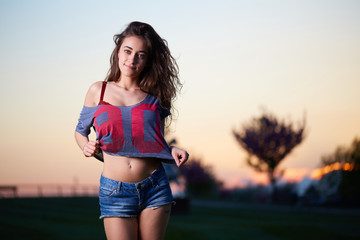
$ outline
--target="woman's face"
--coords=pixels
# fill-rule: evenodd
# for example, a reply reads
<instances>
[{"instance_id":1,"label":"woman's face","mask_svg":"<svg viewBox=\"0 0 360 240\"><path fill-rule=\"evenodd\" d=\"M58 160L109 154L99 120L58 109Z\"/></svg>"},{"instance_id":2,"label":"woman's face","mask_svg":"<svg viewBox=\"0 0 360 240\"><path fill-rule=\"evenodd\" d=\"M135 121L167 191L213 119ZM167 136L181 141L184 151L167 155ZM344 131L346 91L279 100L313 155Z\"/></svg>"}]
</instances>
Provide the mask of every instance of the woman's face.
<instances>
[{"instance_id":1,"label":"woman's face","mask_svg":"<svg viewBox=\"0 0 360 240\"><path fill-rule=\"evenodd\" d=\"M123 41L118 53L119 62L119 66L121 73L121 77L126 77L130 78L134 80L138 78L145 67L147 63L148 57L148 51L146 47L146 42L142 37L134 36L127 36Z\"/></svg>"}]
</instances>

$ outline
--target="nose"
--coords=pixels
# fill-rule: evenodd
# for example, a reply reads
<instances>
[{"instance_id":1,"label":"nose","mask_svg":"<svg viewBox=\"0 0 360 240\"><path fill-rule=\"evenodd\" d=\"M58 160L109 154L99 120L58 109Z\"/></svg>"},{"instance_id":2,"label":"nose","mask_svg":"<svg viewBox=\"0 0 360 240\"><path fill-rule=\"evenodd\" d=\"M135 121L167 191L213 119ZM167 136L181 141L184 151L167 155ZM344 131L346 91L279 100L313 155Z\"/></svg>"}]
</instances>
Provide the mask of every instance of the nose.
<instances>
[{"instance_id":1,"label":"nose","mask_svg":"<svg viewBox=\"0 0 360 240\"><path fill-rule=\"evenodd\" d=\"M129 57L129 61L132 63L137 63L138 62L138 58L136 54L131 54Z\"/></svg>"}]
</instances>

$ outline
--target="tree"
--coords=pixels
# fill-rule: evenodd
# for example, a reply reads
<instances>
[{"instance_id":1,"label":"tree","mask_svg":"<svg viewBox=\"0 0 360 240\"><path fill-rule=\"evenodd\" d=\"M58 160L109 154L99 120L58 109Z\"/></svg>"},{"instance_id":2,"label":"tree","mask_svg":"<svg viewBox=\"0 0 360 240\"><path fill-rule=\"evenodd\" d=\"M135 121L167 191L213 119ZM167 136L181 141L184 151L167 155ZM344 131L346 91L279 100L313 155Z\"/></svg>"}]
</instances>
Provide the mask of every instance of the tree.
<instances>
[{"instance_id":1,"label":"tree","mask_svg":"<svg viewBox=\"0 0 360 240\"><path fill-rule=\"evenodd\" d=\"M248 165L252 167L257 171L268 173L270 182L273 188L273 201L276 196L276 190L275 186L277 179L277 174L281 174L281 172L277 173L275 171L280 162L298 145L302 142L305 137L305 117L302 123L300 123L298 129L294 129L293 124L285 122L284 120L279 120L269 112L263 111L263 114L257 118L253 118L250 123L243 125L243 128L238 131L233 130L233 134L236 140L249 154L247 161Z\"/></svg>"},{"instance_id":2,"label":"tree","mask_svg":"<svg viewBox=\"0 0 360 240\"><path fill-rule=\"evenodd\" d=\"M360 139L355 138L349 147L340 146L335 149L334 153L323 156L321 160L323 166L332 166L336 165L341 167L335 168L333 169L335 170L323 176L320 181L323 185L327 188L334 185L333 182L335 182L334 178L338 175L337 183L336 190L337 194L340 198L339 202L349 205L360 205Z\"/></svg>"},{"instance_id":3,"label":"tree","mask_svg":"<svg viewBox=\"0 0 360 240\"><path fill-rule=\"evenodd\" d=\"M322 156L322 157L321 161L323 166L324 166L339 162L340 163L350 163L355 165L359 165L360 163L360 139L355 138L350 146L351 147L347 147L339 146L337 147L334 153L327 155Z\"/></svg>"},{"instance_id":4,"label":"tree","mask_svg":"<svg viewBox=\"0 0 360 240\"><path fill-rule=\"evenodd\" d=\"M195 196L209 196L214 194L217 192L219 183L217 182L212 170L211 166L205 166L200 159L193 158L184 165L180 170L182 174L185 177L187 185L187 190L190 195Z\"/></svg>"}]
</instances>

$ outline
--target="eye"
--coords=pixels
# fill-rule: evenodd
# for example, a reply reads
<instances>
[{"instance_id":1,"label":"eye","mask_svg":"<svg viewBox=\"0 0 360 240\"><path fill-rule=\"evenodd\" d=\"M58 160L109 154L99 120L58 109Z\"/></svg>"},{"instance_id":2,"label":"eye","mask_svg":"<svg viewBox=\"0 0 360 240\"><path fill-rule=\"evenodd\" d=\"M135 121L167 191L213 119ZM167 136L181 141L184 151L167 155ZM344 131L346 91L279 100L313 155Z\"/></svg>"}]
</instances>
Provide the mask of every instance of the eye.
<instances>
[{"instance_id":1,"label":"eye","mask_svg":"<svg viewBox=\"0 0 360 240\"><path fill-rule=\"evenodd\" d=\"M127 49L126 50L125 48L124 53L129 54L131 54L131 51Z\"/></svg>"},{"instance_id":2,"label":"eye","mask_svg":"<svg viewBox=\"0 0 360 240\"><path fill-rule=\"evenodd\" d=\"M144 54L138 54L138 58L141 59L145 59L146 57L146 55Z\"/></svg>"}]
</instances>

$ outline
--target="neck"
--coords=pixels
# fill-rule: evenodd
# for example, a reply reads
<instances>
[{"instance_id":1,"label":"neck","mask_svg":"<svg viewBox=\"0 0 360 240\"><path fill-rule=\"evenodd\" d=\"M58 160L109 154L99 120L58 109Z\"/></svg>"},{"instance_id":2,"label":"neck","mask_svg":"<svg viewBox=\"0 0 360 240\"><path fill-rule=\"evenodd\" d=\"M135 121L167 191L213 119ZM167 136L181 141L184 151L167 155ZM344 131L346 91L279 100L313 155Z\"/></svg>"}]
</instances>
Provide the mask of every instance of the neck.
<instances>
[{"instance_id":1,"label":"neck","mask_svg":"<svg viewBox=\"0 0 360 240\"><path fill-rule=\"evenodd\" d=\"M123 77L121 77L114 83L118 86L127 90L139 90L140 88L137 83L136 79L134 79Z\"/></svg>"}]
</instances>

